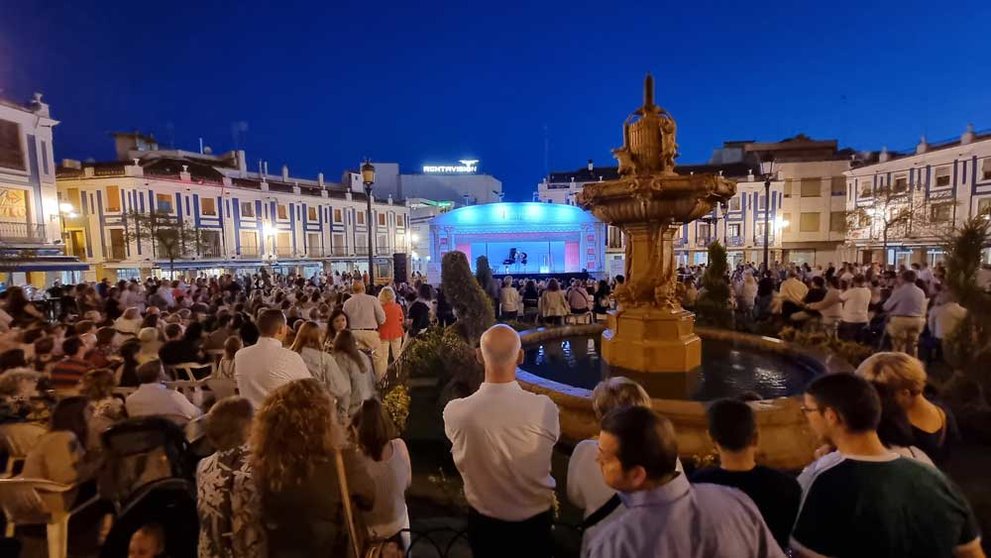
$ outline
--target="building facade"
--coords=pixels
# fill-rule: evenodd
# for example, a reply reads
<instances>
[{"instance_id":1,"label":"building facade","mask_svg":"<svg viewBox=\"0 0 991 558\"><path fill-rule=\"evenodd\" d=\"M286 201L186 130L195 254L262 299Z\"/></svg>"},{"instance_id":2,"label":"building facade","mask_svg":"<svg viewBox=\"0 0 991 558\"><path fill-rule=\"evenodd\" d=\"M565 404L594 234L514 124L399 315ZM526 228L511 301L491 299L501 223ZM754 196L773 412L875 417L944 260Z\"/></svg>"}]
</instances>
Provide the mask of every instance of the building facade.
<instances>
[{"instance_id":1,"label":"building facade","mask_svg":"<svg viewBox=\"0 0 991 558\"><path fill-rule=\"evenodd\" d=\"M849 259L865 262L885 262L893 265L920 262L936 263L942 259L944 236L973 216L991 217L991 131L978 133L970 127L959 137L953 140L931 144L923 137L913 152L898 153L886 151L862 154L853 167L845 173L847 181L846 205L851 217L851 229L848 236L847 250ZM985 249L985 262L991 264L991 249Z\"/></svg>"},{"instance_id":2,"label":"building facade","mask_svg":"<svg viewBox=\"0 0 991 558\"><path fill-rule=\"evenodd\" d=\"M449 201L459 205L471 205L500 202L503 196L502 182L493 176L478 172L477 161L461 161L471 165L424 165L420 173L403 173L397 163L384 163L374 162L376 169L376 178L375 189L382 197L390 195L395 199L421 198L438 201ZM363 192L360 174L357 170L347 171L341 181L354 192Z\"/></svg>"},{"instance_id":3,"label":"building facade","mask_svg":"<svg viewBox=\"0 0 991 558\"><path fill-rule=\"evenodd\" d=\"M393 277L393 263L408 252L409 213L405 203L387 196L377 198L373 190L372 221L367 223L365 194L325 180L321 173L316 180L293 177L284 165L280 176L267 173L267 163L260 162L258 171L248 171L244 151L234 151L219 155L159 149L153 138L136 134L115 134L118 156L116 161L97 163L66 162L58 169L58 194L60 202L75 207L74 217L65 220L68 251L88 264L87 279L123 278L167 273L172 266L152 242L133 238L133 213L147 214L156 211L197 228L200 243L174 264L177 270L208 274L237 270L250 272L267 265L279 272L296 271L307 275L325 270L368 270L368 239L371 234L376 278Z\"/></svg>"},{"instance_id":4,"label":"building facade","mask_svg":"<svg viewBox=\"0 0 991 558\"><path fill-rule=\"evenodd\" d=\"M52 118L49 105L43 102L39 93L25 106L0 98L0 283L5 286L30 284L41 288L57 280L70 281L77 278L84 266L74 259L65 257L62 247L62 217L56 192L56 171L53 150L53 128L60 123Z\"/></svg>"}]
</instances>

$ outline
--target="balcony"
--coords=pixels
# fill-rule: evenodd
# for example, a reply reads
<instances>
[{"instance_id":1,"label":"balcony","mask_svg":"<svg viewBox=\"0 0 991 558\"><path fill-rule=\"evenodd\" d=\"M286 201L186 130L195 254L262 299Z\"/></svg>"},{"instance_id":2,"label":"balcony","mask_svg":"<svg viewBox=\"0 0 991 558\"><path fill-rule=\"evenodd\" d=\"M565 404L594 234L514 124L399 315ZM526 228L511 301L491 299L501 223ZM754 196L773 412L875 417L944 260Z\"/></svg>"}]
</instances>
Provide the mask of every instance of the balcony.
<instances>
[{"instance_id":1,"label":"balcony","mask_svg":"<svg viewBox=\"0 0 991 558\"><path fill-rule=\"evenodd\" d=\"M328 255L333 256L347 256L349 251L343 246L332 246L328 251Z\"/></svg>"},{"instance_id":2,"label":"balcony","mask_svg":"<svg viewBox=\"0 0 991 558\"><path fill-rule=\"evenodd\" d=\"M356 246L355 249L355 254L359 256L367 256L368 254L368 248L367 244L362 246Z\"/></svg>"},{"instance_id":3,"label":"balcony","mask_svg":"<svg viewBox=\"0 0 991 558\"><path fill-rule=\"evenodd\" d=\"M376 247L376 255L389 255L393 254L392 249L389 245L385 244L381 244Z\"/></svg>"},{"instance_id":4,"label":"balcony","mask_svg":"<svg viewBox=\"0 0 991 558\"><path fill-rule=\"evenodd\" d=\"M0 221L0 238L4 241L40 243L47 243L46 225L41 224L22 223L16 222Z\"/></svg>"},{"instance_id":5,"label":"balcony","mask_svg":"<svg viewBox=\"0 0 991 558\"><path fill-rule=\"evenodd\" d=\"M260 255L258 247L254 246L242 246L239 252L242 257L257 257Z\"/></svg>"},{"instance_id":6,"label":"balcony","mask_svg":"<svg viewBox=\"0 0 991 558\"><path fill-rule=\"evenodd\" d=\"M702 237L700 238L696 238L695 244L699 247L706 247L714 240L708 237Z\"/></svg>"},{"instance_id":7,"label":"balcony","mask_svg":"<svg viewBox=\"0 0 991 558\"><path fill-rule=\"evenodd\" d=\"M732 236L727 239L727 246L734 247L744 246L744 241L743 237L739 236Z\"/></svg>"},{"instance_id":8,"label":"balcony","mask_svg":"<svg viewBox=\"0 0 991 558\"><path fill-rule=\"evenodd\" d=\"M313 258L318 258L324 256L324 250L319 246L309 246L306 252L307 256Z\"/></svg>"}]
</instances>

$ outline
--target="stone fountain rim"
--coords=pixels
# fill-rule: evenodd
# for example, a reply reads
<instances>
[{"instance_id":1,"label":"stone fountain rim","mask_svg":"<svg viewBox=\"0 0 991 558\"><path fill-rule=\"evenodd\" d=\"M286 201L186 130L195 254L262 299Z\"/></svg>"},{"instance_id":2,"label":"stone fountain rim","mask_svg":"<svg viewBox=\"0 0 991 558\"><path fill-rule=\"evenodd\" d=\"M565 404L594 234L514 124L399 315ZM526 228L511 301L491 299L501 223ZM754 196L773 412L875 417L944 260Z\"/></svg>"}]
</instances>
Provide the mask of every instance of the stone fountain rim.
<instances>
[{"instance_id":1,"label":"stone fountain rim","mask_svg":"<svg viewBox=\"0 0 991 558\"><path fill-rule=\"evenodd\" d=\"M709 327L696 327L695 331L703 340L707 338L740 342L751 347L756 347L786 354L821 367L823 374L844 373L854 373L854 368L844 359L816 348L804 347L775 338ZM538 376L523 369L518 369L517 376L519 381L539 389L556 392L560 396L559 403L568 406L583 406L590 404L592 392L587 389L573 386ZM551 328L539 327L520 332L522 347L526 348L538 343L578 336L590 336L600 334L606 329L605 324L571 325ZM653 398L655 408L663 408L665 413L690 417L697 417L700 410L704 411L708 402L704 401ZM799 396L792 395L762 401L762 407L772 407L793 406Z\"/></svg>"}]
</instances>

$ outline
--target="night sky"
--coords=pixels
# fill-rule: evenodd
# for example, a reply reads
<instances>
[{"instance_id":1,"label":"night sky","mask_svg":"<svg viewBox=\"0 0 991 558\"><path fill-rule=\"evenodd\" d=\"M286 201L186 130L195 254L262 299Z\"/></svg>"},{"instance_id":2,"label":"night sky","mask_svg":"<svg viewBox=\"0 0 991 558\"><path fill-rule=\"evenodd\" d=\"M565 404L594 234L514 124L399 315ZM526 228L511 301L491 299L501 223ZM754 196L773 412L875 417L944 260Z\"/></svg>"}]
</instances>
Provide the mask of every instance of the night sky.
<instances>
[{"instance_id":1,"label":"night sky","mask_svg":"<svg viewBox=\"0 0 991 558\"><path fill-rule=\"evenodd\" d=\"M204 2L28 1L0 0L0 86L3 96L25 102L33 91L42 91L61 124L56 129L56 158L113 158L110 130L152 131L161 143L195 151L200 136L218 153L241 145L250 160L267 159L273 175L286 162L294 175L335 177L366 155L414 171L424 164L479 158L481 170L501 178L509 200L527 200L545 171L581 168L590 157L599 165L613 164L609 149L621 145L620 123L639 103L644 72L655 74L658 101L679 122L680 163L704 162L721 141L736 139L780 140L800 132L860 149L910 149L923 133L932 141L959 136L969 121L979 130L991 128L991 2L870 1L686 2L446 2Z\"/></svg>"}]
</instances>

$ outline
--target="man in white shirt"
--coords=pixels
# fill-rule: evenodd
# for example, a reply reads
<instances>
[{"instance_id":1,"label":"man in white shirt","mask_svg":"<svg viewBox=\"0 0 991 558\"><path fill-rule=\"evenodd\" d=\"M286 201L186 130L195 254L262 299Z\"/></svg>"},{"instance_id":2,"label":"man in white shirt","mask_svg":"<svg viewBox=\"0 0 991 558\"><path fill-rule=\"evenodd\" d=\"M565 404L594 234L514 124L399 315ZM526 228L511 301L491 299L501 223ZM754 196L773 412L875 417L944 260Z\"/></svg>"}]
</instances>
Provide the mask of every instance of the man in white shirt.
<instances>
[{"instance_id":1,"label":"man in white shirt","mask_svg":"<svg viewBox=\"0 0 991 558\"><path fill-rule=\"evenodd\" d=\"M385 322L385 314L382 306L377 297L366 294L364 282L358 281L353 281L351 286L352 296L343 304L343 311L348 316L349 326L358 344L369 350L375 350L379 348L380 342L378 327Z\"/></svg>"},{"instance_id":2,"label":"man in white shirt","mask_svg":"<svg viewBox=\"0 0 991 558\"><path fill-rule=\"evenodd\" d=\"M929 354L929 361L937 357L943 359L943 341L954 332L967 315L967 309L960 305L949 292L944 292L937 296L937 304L933 306L928 315L928 325L935 342L933 349Z\"/></svg>"},{"instance_id":3,"label":"man in white shirt","mask_svg":"<svg viewBox=\"0 0 991 558\"><path fill-rule=\"evenodd\" d=\"M841 339L848 340L856 340L858 335L869 322L869 307L872 296L871 290L865 286L865 276L857 274L853 279L853 286L838 295L843 304L840 316L840 322L838 334Z\"/></svg>"},{"instance_id":4,"label":"man in white shirt","mask_svg":"<svg viewBox=\"0 0 991 558\"><path fill-rule=\"evenodd\" d=\"M555 482L551 474L551 453L560 433L558 409L548 397L524 391L516 381L516 368L524 358L519 335L510 327L501 324L492 327L481 336L479 355L485 366L485 380L477 392L468 397L451 401L444 410L445 433L453 443L453 458L463 478L466 498L470 506L468 522L468 538L474 557L550 556L552 552L551 529Z\"/></svg>"},{"instance_id":5,"label":"man in white shirt","mask_svg":"<svg viewBox=\"0 0 991 558\"><path fill-rule=\"evenodd\" d=\"M174 420L185 421L194 419L202 415L202 411L192 403L180 392L167 388L164 384L164 370L161 361L153 360L138 367L136 374L140 384L137 390L128 396L125 401L125 408L129 417L152 416L165 416Z\"/></svg>"},{"instance_id":6,"label":"man in white shirt","mask_svg":"<svg viewBox=\"0 0 991 558\"><path fill-rule=\"evenodd\" d=\"M286 319L281 310L268 309L263 311L259 317L257 325L260 336L256 344L240 349L235 355L235 379L240 395L251 402L256 409L260 407L269 393L281 386L295 380L312 377L300 355L282 346L282 340L285 336L287 328Z\"/></svg>"}]
</instances>

